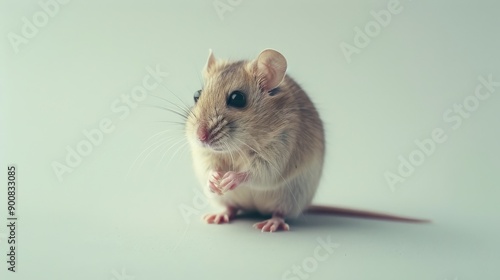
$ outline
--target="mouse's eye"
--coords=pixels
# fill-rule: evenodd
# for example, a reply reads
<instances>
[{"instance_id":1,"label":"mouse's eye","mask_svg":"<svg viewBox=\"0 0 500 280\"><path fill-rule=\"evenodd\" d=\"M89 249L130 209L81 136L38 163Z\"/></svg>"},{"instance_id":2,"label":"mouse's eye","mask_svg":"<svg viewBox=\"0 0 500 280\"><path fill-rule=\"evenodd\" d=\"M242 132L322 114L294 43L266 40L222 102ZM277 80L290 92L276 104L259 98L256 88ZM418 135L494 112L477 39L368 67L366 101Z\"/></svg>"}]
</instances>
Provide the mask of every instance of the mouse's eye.
<instances>
[{"instance_id":1,"label":"mouse's eye","mask_svg":"<svg viewBox=\"0 0 500 280\"><path fill-rule=\"evenodd\" d=\"M201 94L201 90L199 90L195 92L194 95L194 100L196 104Z\"/></svg>"},{"instance_id":2,"label":"mouse's eye","mask_svg":"<svg viewBox=\"0 0 500 280\"><path fill-rule=\"evenodd\" d=\"M241 108L245 107L246 103L246 98L244 93L240 91L232 91L227 100L227 105L233 107L237 108Z\"/></svg>"}]
</instances>

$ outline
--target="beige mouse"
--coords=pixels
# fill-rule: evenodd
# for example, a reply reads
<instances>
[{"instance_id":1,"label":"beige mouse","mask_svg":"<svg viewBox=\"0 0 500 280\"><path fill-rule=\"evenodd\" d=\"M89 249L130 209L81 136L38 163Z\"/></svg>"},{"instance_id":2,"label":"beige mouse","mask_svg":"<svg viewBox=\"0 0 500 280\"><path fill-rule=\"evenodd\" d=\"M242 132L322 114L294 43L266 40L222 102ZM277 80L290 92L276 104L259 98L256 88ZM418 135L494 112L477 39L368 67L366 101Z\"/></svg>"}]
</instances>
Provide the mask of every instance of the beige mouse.
<instances>
[{"instance_id":1,"label":"beige mouse","mask_svg":"<svg viewBox=\"0 0 500 280\"><path fill-rule=\"evenodd\" d=\"M212 200L226 209L222 213L209 214L204 217L206 222L217 224L230 222L239 211L259 212L264 215L273 215L270 219L258 223L253 226L263 231L289 230L289 225L285 222L285 218L296 217L307 210L323 213L354 214L367 214L376 218L398 219L408 221L421 221L366 212L328 207L310 207L322 173L325 151L325 144L323 124L315 107L306 93L293 79L286 74L287 62L283 55L273 49L266 49L260 53L256 59L249 61L231 61L216 60L211 51L203 73L204 87L194 95L195 104L188 115L186 123L186 135L191 147L195 172L205 192L218 194Z\"/></svg>"}]
</instances>

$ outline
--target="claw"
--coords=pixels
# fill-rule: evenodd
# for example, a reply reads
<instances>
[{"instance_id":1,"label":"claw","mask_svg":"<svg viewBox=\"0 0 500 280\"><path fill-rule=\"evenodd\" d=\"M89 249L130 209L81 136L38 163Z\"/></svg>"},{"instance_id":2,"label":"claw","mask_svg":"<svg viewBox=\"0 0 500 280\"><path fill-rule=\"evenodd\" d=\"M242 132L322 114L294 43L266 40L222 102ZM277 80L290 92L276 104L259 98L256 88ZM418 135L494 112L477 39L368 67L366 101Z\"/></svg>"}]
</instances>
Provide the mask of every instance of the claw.
<instances>
[{"instance_id":1,"label":"claw","mask_svg":"<svg viewBox=\"0 0 500 280\"><path fill-rule=\"evenodd\" d=\"M222 178L219 182L219 188L222 192L223 193L234 189L239 185L247 180L248 174L249 173L243 172L239 172L229 171L224 174Z\"/></svg>"},{"instance_id":2,"label":"claw","mask_svg":"<svg viewBox=\"0 0 500 280\"><path fill-rule=\"evenodd\" d=\"M209 186L210 191L219 195L222 195L222 192L218 186L219 185L219 181L222 176L222 172L214 171L213 171L209 178L208 184Z\"/></svg>"},{"instance_id":3,"label":"claw","mask_svg":"<svg viewBox=\"0 0 500 280\"><path fill-rule=\"evenodd\" d=\"M203 218L207 223L212 224L221 224L228 223L233 219L236 214L238 210L235 208L231 207L220 213L212 214L207 214L203 216Z\"/></svg>"},{"instance_id":4,"label":"claw","mask_svg":"<svg viewBox=\"0 0 500 280\"><path fill-rule=\"evenodd\" d=\"M289 231L290 227L289 226L282 217L276 216L271 217L273 218L254 224L253 227L254 227L261 230L261 232L275 232L281 229L285 231Z\"/></svg>"}]
</instances>

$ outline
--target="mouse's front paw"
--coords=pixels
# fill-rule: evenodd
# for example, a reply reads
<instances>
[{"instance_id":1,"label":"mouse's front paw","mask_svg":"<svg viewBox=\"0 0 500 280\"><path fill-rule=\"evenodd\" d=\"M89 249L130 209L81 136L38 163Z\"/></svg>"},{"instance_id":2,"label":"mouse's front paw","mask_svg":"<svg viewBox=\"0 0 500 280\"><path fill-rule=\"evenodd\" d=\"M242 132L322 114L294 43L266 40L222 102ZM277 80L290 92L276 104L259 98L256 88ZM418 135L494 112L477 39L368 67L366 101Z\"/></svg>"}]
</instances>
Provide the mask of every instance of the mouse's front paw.
<instances>
[{"instance_id":1,"label":"mouse's front paw","mask_svg":"<svg viewBox=\"0 0 500 280\"><path fill-rule=\"evenodd\" d=\"M224 173L222 172L217 171L213 171L210 176L208 181L208 185L211 192L214 193L221 195L222 195L222 192L219 187L219 183Z\"/></svg>"},{"instance_id":2,"label":"mouse's front paw","mask_svg":"<svg viewBox=\"0 0 500 280\"><path fill-rule=\"evenodd\" d=\"M223 193L229 191L227 190L232 190L242 183L246 181L248 178L248 173L246 172L241 172L227 171L223 176L220 181L218 186L219 190Z\"/></svg>"}]
</instances>

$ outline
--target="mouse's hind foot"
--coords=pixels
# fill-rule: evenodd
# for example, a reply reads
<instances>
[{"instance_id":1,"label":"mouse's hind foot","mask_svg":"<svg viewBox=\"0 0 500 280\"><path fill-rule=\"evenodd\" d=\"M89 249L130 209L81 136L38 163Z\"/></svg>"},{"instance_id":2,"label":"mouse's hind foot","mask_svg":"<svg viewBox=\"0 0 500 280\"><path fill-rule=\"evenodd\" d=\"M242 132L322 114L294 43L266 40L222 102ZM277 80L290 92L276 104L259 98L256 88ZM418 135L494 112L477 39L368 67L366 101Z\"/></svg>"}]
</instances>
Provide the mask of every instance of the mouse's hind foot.
<instances>
[{"instance_id":1,"label":"mouse's hind foot","mask_svg":"<svg viewBox=\"0 0 500 280\"><path fill-rule=\"evenodd\" d=\"M288 231L289 231L290 227L289 226L285 221L283 216L279 214L273 214L273 217L267 220L255 224L252 226L258 229L259 229L263 232L274 232L279 230Z\"/></svg>"},{"instance_id":2,"label":"mouse's hind foot","mask_svg":"<svg viewBox=\"0 0 500 280\"><path fill-rule=\"evenodd\" d=\"M223 211L218 213L212 214L207 214L203 217L204 221L210 224L221 224L228 223L232 220L233 220L236 215L238 211L238 209L232 207L228 207Z\"/></svg>"}]
</instances>

